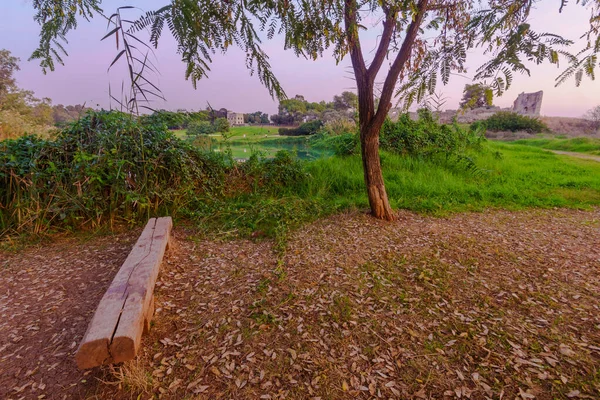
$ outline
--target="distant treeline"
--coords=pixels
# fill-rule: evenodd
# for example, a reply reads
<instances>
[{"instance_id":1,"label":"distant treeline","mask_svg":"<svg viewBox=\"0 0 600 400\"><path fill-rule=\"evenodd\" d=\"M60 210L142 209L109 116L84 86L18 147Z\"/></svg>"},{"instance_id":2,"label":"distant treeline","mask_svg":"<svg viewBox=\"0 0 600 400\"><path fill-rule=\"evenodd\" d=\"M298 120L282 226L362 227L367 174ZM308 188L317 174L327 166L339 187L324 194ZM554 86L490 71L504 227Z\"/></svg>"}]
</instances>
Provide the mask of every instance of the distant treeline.
<instances>
[{"instance_id":1,"label":"distant treeline","mask_svg":"<svg viewBox=\"0 0 600 400\"><path fill-rule=\"evenodd\" d=\"M326 123L331 121L348 120L353 120L355 111L358 109L358 99L356 94L352 92L346 91L339 95L334 96L333 101L329 102L324 101L318 102L309 102L301 95L297 95L293 98L281 100L278 107L278 114L272 115L271 120L274 124L281 125L297 125L314 120L320 120Z\"/></svg>"},{"instance_id":2,"label":"distant treeline","mask_svg":"<svg viewBox=\"0 0 600 400\"><path fill-rule=\"evenodd\" d=\"M198 111L176 110L178 111L157 110L150 114L139 117L153 123L159 123L164 124L171 130L188 129L191 123L208 122L213 125L219 120L223 119L227 119L227 108L222 108L217 110L213 109L207 109ZM268 114L259 111L255 111L257 112L244 114L244 123L253 124L269 124Z\"/></svg>"}]
</instances>

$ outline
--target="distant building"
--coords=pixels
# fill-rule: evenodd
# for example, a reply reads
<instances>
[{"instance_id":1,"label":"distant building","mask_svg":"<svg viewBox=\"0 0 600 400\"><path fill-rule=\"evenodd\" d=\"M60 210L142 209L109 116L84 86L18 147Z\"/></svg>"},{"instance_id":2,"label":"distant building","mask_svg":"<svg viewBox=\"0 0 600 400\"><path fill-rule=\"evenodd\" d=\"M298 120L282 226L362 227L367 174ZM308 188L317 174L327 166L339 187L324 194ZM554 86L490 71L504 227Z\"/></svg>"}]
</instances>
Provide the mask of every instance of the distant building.
<instances>
[{"instance_id":1,"label":"distant building","mask_svg":"<svg viewBox=\"0 0 600 400\"><path fill-rule=\"evenodd\" d=\"M244 114L242 113L238 113L231 111L227 111L227 119L230 125L230 126L243 125L244 123Z\"/></svg>"}]
</instances>

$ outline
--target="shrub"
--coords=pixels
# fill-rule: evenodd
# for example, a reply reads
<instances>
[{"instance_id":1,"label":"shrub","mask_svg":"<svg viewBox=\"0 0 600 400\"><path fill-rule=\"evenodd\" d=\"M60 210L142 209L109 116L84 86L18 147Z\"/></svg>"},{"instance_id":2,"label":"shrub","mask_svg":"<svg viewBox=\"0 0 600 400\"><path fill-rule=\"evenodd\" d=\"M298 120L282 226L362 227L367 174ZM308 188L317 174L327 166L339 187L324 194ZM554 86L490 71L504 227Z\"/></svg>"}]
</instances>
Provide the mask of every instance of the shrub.
<instances>
[{"instance_id":1,"label":"shrub","mask_svg":"<svg viewBox=\"0 0 600 400\"><path fill-rule=\"evenodd\" d=\"M163 110L156 110L152 114L140 116L140 123L147 125L160 125L164 124L169 129L182 129L188 120L188 116L184 113L174 112Z\"/></svg>"},{"instance_id":2,"label":"shrub","mask_svg":"<svg viewBox=\"0 0 600 400\"><path fill-rule=\"evenodd\" d=\"M263 161L262 174L262 179L266 188L278 191L285 187L290 190L305 182L308 176L303 167L304 162L297 158L292 153L282 150L277 152L273 159L267 159Z\"/></svg>"},{"instance_id":3,"label":"shrub","mask_svg":"<svg viewBox=\"0 0 600 400\"><path fill-rule=\"evenodd\" d=\"M214 131L217 132L224 133L229 132L230 126L229 121L225 118L218 118L215 120L214 127Z\"/></svg>"},{"instance_id":4,"label":"shrub","mask_svg":"<svg viewBox=\"0 0 600 400\"><path fill-rule=\"evenodd\" d=\"M509 131L513 132L520 131L525 131L531 133L538 133L549 130L546 124L536 118L533 118L512 112L504 111L500 111L485 120L480 122L487 130L494 131ZM473 126L477 126L480 124L476 124Z\"/></svg>"},{"instance_id":5,"label":"shrub","mask_svg":"<svg viewBox=\"0 0 600 400\"><path fill-rule=\"evenodd\" d=\"M308 122L304 123L297 128L279 128L279 135L286 136L304 136L316 134L320 130L323 125L323 121L318 120Z\"/></svg>"},{"instance_id":6,"label":"shrub","mask_svg":"<svg viewBox=\"0 0 600 400\"><path fill-rule=\"evenodd\" d=\"M36 136L27 136L0 142L0 236L16 233L38 234L58 229L96 228L108 224L132 224L144 222L150 217L164 215L193 217L202 220L214 217L225 224L238 226L252 222L243 209L232 212L251 198L263 202L252 207L253 212L273 215L260 226L274 226L278 224L276 210L260 210L274 196L273 204L286 203L280 196L295 196L306 183L308 177L303 162L288 152L279 152L274 159L260 159L256 156L241 165L221 152L204 151L188 143L199 140L210 146L212 138L205 136L190 137L187 141L180 140L162 124L151 125L127 114L101 111L89 113L60 132L53 141ZM223 208L232 210L231 214L222 214ZM291 221L294 213L285 218ZM245 215L241 222L239 212Z\"/></svg>"},{"instance_id":7,"label":"shrub","mask_svg":"<svg viewBox=\"0 0 600 400\"><path fill-rule=\"evenodd\" d=\"M194 121L189 123L186 134L192 136L203 135L207 135L215 132L215 128L210 122L206 121Z\"/></svg>"},{"instance_id":8,"label":"shrub","mask_svg":"<svg viewBox=\"0 0 600 400\"><path fill-rule=\"evenodd\" d=\"M332 150L336 156L346 156L360 153L359 135L356 133L347 133L336 135L332 135L323 130L317 135L313 136L310 141L310 146L314 148Z\"/></svg>"},{"instance_id":9,"label":"shrub","mask_svg":"<svg viewBox=\"0 0 600 400\"><path fill-rule=\"evenodd\" d=\"M323 126L322 130L326 131L326 133L333 136L336 135L340 135L344 134L353 133L351 134L357 133L358 129L357 128L357 124L353 121L346 120L342 119L339 119L328 122Z\"/></svg>"},{"instance_id":10,"label":"shrub","mask_svg":"<svg viewBox=\"0 0 600 400\"><path fill-rule=\"evenodd\" d=\"M224 162L212 153L205 153L179 140L162 125L142 125L131 116L116 112L91 112L59 133L55 140L47 140L32 136L0 142L0 211L0 235L11 231L18 232L40 233L54 226L72 227L97 226L109 222L136 222L146 220L150 215L174 214L193 196L217 190L221 186Z\"/></svg>"},{"instance_id":11,"label":"shrub","mask_svg":"<svg viewBox=\"0 0 600 400\"><path fill-rule=\"evenodd\" d=\"M426 109L418 110L419 120L413 121L408 114L401 115L396 123L387 119L381 131L380 139L381 149L400 154L421 155L443 154L447 156L459 154L468 148L480 148L483 140L484 142L483 130L477 127L465 129L455 123L451 125L442 125L435 121L430 111Z\"/></svg>"}]
</instances>

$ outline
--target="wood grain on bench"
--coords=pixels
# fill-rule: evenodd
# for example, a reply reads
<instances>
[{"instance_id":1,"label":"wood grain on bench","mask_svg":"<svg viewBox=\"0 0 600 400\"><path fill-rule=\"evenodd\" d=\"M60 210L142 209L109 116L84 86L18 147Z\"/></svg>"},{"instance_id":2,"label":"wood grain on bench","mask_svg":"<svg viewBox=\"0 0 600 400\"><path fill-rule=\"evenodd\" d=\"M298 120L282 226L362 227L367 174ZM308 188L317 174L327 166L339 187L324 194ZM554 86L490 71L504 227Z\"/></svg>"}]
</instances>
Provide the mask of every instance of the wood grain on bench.
<instances>
[{"instance_id":1,"label":"wood grain on bench","mask_svg":"<svg viewBox=\"0 0 600 400\"><path fill-rule=\"evenodd\" d=\"M154 302L153 293L160 266L169 241L172 224L171 217L150 219L135 245L101 300L85 335L75 356L79 369L86 369L101 365L126 361L134 358L140 347L142 333L148 330L154 310Z\"/></svg>"}]
</instances>

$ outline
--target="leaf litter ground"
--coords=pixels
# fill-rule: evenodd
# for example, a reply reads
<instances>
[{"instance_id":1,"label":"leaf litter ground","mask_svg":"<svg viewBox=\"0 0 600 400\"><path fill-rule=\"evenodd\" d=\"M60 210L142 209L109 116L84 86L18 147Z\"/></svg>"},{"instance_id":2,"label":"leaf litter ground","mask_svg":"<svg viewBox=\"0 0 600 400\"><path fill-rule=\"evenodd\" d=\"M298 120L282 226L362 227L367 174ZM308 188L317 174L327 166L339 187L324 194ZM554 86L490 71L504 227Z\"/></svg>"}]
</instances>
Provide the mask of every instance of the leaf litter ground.
<instances>
[{"instance_id":1,"label":"leaf litter ground","mask_svg":"<svg viewBox=\"0 0 600 400\"><path fill-rule=\"evenodd\" d=\"M269 399L432 398L511 399L600 398L600 209L589 211L564 210L502 211L459 215L443 219L402 212L396 223L384 223L357 212L321 220L294 233L281 253L272 241L221 241L196 238L194 232L175 229L175 244L167 256L156 289L157 315L137 361L84 373L77 371L72 356L100 297L135 240L135 234L100 239L82 245L67 241L14 254L1 254L0 271L0 398L74 398Z\"/></svg>"}]
</instances>

